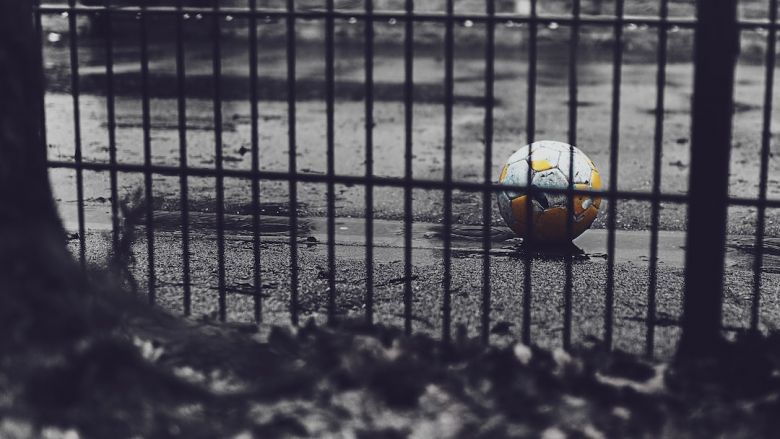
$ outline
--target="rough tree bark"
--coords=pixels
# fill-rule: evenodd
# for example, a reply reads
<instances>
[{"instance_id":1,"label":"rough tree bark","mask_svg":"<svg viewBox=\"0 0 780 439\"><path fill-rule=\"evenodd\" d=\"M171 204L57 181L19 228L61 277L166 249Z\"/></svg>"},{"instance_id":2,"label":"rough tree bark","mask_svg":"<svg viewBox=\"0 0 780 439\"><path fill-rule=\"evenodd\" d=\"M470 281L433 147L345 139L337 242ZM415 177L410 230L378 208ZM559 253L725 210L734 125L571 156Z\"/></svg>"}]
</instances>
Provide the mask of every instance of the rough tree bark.
<instances>
[{"instance_id":1,"label":"rough tree bark","mask_svg":"<svg viewBox=\"0 0 780 439\"><path fill-rule=\"evenodd\" d=\"M40 120L43 88L38 41L34 26L34 17L30 0L3 0L0 16L0 352L22 348L34 343L56 344L64 340L77 338L93 329L99 318L95 318L84 276L66 248L63 230L52 196L47 173L45 148L42 144Z\"/></svg>"},{"instance_id":2,"label":"rough tree bark","mask_svg":"<svg viewBox=\"0 0 780 439\"><path fill-rule=\"evenodd\" d=\"M4 229L22 227L43 227L57 231L60 227L50 190L45 160L45 149L41 143L40 128L41 76L39 51L36 46L37 36L34 30L31 2L26 0L5 0L0 18L0 85L0 162L0 199L4 201L0 214L0 225Z\"/></svg>"}]
</instances>

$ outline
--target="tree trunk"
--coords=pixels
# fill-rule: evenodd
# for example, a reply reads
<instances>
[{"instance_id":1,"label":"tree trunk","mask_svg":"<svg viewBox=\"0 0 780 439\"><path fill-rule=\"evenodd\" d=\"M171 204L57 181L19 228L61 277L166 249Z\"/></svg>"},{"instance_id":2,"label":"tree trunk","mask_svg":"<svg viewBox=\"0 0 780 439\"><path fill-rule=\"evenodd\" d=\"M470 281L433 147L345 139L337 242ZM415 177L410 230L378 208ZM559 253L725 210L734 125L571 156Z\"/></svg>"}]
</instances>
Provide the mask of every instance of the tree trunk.
<instances>
[{"instance_id":1,"label":"tree trunk","mask_svg":"<svg viewBox=\"0 0 780 439\"><path fill-rule=\"evenodd\" d=\"M18 227L43 227L54 230L61 228L51 194L47 175L45 149L41 142L40 123L42 96L42 77L40 61L40 50L36 44L38 37L34 30L31 0L4 0L0 18L0 198L3 202L0 212L0 228L5 230Z\"/></svg>"},{"instance_id":2,"label":"tree trunk","mask_svg":"<svg viewBox=\"0 0 780 439\"><path fill-rule=\"evenodd\" d=\"M42 76L39 41L34 26L34 16L30 0L3 0L0 16L0 201L0 337L0 353L34 344L53 344L83 336L97 322L94 303L90 303L85 277L66 247L63 230L51 193L46 166L46 153L41 134Z\"/></svg>"}]
</instances>

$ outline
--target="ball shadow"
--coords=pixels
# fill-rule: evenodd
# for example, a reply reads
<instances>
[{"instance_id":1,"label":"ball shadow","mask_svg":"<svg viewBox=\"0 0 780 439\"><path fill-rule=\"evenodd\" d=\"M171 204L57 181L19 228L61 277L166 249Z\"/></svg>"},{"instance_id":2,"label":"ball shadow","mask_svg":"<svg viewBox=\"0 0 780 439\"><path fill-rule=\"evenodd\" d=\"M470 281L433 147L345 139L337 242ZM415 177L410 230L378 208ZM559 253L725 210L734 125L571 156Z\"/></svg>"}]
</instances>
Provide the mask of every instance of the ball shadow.
<instances>
[{"instance_id":1,"label":"ball shadow","mask_svg":"<svg viewBox=\"0 0 780 439\"><path fill-rule=\"evenodd\" d=\"M572 242L557 243L524 241L515 246L512 256L519 259L524 259L530 257L537 260L548 260L553 261L564 260L569 257L576 261L584 261L590 259L589 255L581 248Z\"/></svg>"}]
</instances>

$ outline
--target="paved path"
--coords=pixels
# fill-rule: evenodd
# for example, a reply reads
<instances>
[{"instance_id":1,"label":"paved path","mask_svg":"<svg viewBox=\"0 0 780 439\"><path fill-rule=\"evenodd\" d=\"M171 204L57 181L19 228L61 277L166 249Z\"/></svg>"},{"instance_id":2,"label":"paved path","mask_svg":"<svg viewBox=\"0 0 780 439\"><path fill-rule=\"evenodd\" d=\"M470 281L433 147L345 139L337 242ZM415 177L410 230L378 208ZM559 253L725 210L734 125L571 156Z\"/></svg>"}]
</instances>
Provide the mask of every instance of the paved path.
<instances>
[{"instance_id":1,"label":"paved path","mask_svg":"<svg viewBox=\"0 0 780 439\"><path fill-rule=\"evenodd\" d=\"M615 344L622 349L642 352L646 338L646 324L650 232L618 231L615 254ZM603 337L606 281L606 230L591 230L574 242L583 252L573 260L573 296L572 339L576 342ZM413 320L414 329L438 334L441 330L442 280L442 230L439 224L415 223L413 229ZM491 259L491 322L509 322L511 335L519 335L522 312L524 260L519 241L503 227L493 228ZM455 225L453 237L452 283L453 287L452 314L454 326L463 325L474 335L480 326L482 272L481 231L478 227ZM263 303L263 322L271 324L289 322L290 278L289 230L287 217L263 216L261 256ZM532 332L535 342L556 346L562 341L565 268L563 255L552 251L532 254ZM398 325L403 324L403 222L376 220L375 225L375 290L374 305L378 321ZM684 233L660 231L659 240L656 335L657 355L670 354L679 333L676 323L680 316L683 285ZM253 321L253 251L250 215L227 215L226 220L226 274L228 319L232 321ZM302 316L324 320L327 300L327 239L325 218L300 218L299 297ZM337 218L337 309L340 314L361 315L365 312L365 244L363 219ZM192 310L194 315L213 315L217 308L217 264L213 214L194 213L191 219L191 264ZM156 212L155 263L158 303L181 313L183 290L180 222L178 213ZM749 322L752 278L751 236L732 236L729 240L724 317L726 327L743 327ZM762 300L762 326L771 329L780 324L780 259L773 242L769 242ZM92 262L103 262L110 246L110 217L103 211L88 209L88 254ZM147 273L145 233L140 233L134 248L136 262L133 273L143 287ZM75 221L67 219L68 229L75 230Z\"/></svg>"}]
</instances>

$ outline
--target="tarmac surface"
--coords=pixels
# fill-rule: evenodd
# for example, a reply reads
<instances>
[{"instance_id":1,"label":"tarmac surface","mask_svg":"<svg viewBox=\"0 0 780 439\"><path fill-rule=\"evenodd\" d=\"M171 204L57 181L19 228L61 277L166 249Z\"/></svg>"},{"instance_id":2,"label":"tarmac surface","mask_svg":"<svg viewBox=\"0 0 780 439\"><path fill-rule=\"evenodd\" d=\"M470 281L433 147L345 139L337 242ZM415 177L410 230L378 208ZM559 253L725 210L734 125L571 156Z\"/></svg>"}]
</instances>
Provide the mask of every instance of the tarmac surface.
<instances>
[{"instance_id":1,"label":"tarmac surface","mask_svg":"<svg viewBox=\"0 0 780 439\"><path fill-rule=\"evenodd\" d=\"M627 200L618 202L615 280L615 345L620 348L641 353L645 343L651 203ZM627 59L622 71L617 188L629 191L651 191L656 67L653 58ZM441 249L442 191L414 190L413 308L415 329L437 333L441 331ZM453 179L481 182L484 156L484 58L472 48L456 47L453 147ZM290 272L289 227L285 219L291 210L287 183L262 181L261 186L263 323L289 322ZM415 104L413 110L413 177L437 180L443 178L444 108L442 101L444 62L440 52L420 48L414 56ZM455 191L453 198L455 249L453 263L453 326L463 324L472 335L479 330L482 281L481 194ZM403 189L375 188L375 306L378 321L397 324L403 322ZM377 48L374 168L375 175L401 178L404 174L403 52L400 44ZM730 187L732 197L756 197L758 190L764 67L743 60L738 67ZM335 173L341 175L365 175L365 148L362 51L346 44L336 53ZM599 166L605 188L611 180L609 143L612 67L609 58L583 55L578 63L577 145ZM225 179L228 320L252 321L252 284L251 197L248 180ZM365 312L365 249L363 241L364 188L336 185L338 313L358 316ZM324 54L320 47L300 46L296 66L299 89L297 108L297 172L321 175L326 172ZM656 354L670 353L677 336L683 286L685 205L661 204L656 337ZM300 304L303 315L324 319L327 291L324 185L299 183L297 212L300 217ZM575 242L582 250L573 263L573 342L603 336L607 202L591 230ZM179 178L155 175L153 179L155 222L155 267L158 303L178 312L182 310L182 270ZM217 309L214 178L188 178L191 219L192 314L211 316ZM259 61L260 117L260 169L288 172L287 66L283 48L263 46ZM500 51L496 66L495 139L492 160L495 181L503 161L526 141L527 51L520 45L513 51ZM227 169L251 169L248 44L234 41L223 48L223 166ZM661 173L661 192L675 194L687 193L692 65L673 61L667 67L666 105ZM186 48L186 137L188 166L213 169L215 153L212 63L209 45L193 43ZM181 158L172 42L150 40L150 135L152 164L178 166ZM81 135L84 161L107 163L109 155L104 46L86 37L79 45ZM143 164L144 138L138 47L134 41L115 42L117 160L121 163ZM496 207L493 213L493 250L490 255L491 322L508 322L510 334L519 335L523 296L524 251L504 228ZM734 206L730 209L724 326L743 327L749 323L756 208ZM44 52L50 89L46 96L48 150L50 160L74 161L74 117L66 39L49 38ZM535 138L568 139L568 63L565 43L547 42L539 56ZM562 254L532 254L532 330L534 340L544 345L561 344L565 270ZM111 203L122 203L143 186L143 175L119 173L118 200L111 199L108 173L83 172L89 261L103 265L110 250L109 215ZM779 326L780 209L769 209L760 316L763 329ZM75 171L53 168L50 174L60 212L73 231L77 203ZM772 139L768 187L769 199L780 199L778 137ZM137 235L133 273L142 287L146 276L146 244L143 232Z\"/></svg>"},{"instance_id":2,"label":"tarmac surface","mask_svg":"<svg viewBox=\"0 0 780 439\"><path fill-rule=\"evenodd\" d=\"M653 186L653 151L656 64L653 55L633 56L628 48L622 71L617 189L649 193ZM470 45L456 48L453 123L453 180L481 183L484 161L484 54ZM425 46L415 52L412 174L415 178L442 180L444 163L443 53ZM342 40L336 53L335 174L351 176L365 176L364 64L361 49L356 43ZM578 61L577 145L598 165L604 187L610 186L610 135L612 87L612 65L608 50L584 51ZM374 175L386 177L404 177L403 51L400 44L379 47L375 56ZM755 198L758 194L765 68L743 59L737 70L736 107L729 193L735 197ZM296 172L319 175L327 173L324 55L320 46L299 46L295 72L298 80ZM228 40L222 49L222 148L224 169L251 169L251 130L247 41ZM260 98L259 142L260 170L288 172L288 113L286 90L287 62L284 48L261 45L258 67ZM522 46L498 51L496 63L496 93L492 177L495 181L506 158L526 143L527 51ZM154 165L180 165L174 48L172 41L151 38L149 51L150 159ZM693 73L691 63L671 61L667 67L661 189L664 194L686 194L688 185L690 108ZM215 152L211 46L195 41L185 46L187 164L192 167L214 168ZM133 39L115 42L116 142L119 163L143 164L144 138L138 44ZM85 39L80 42L81 130L83 160L107 164L109 158L104 49L101 40ZM536 139L568 140L568 34L562 30L558 40L540 42L536 107ZM49 159L72 161L75 155L73 114L67 46L65 39L45 47L50 91L46 98ZM617 227L628 230L644 230L650 226L650 203L628 200L617 203ZM412 209L415 221L441 222L443 192L415 189ZM403 189L379 187L375 191L375 217L385 219L403 219ZM323 216L326 212L326 187L321 184L298 184L300 216ZM481 224L481 194L456 191L453 198L454 223ZM363 187L336 185L336 207L339 217L362 216L365 211ZM180 209L179 179L175 177L154 176L153 190L155 207L164 210ZM225 179L226 211L248 213L251 199L248 180ZM189 178L191 210L213 211L215 181L210 178ZM84 173L85 203L97 206L110 195L107 173ZM260 201L283 211L290 209L287 183L263 181ZM751 207L730 208L729 232L744 235L754 234L756 209ZM75 172L54 169L51 178L65 209L75 201ZM684 205L662 203L660 220L662 230L684 230L686 214ZM780 200L780 164L777 134L770 146L768 198ZM142 186L142 175L119 174L120 199ZM767 211L767 235L780 237L780 208ZM601 213L593 227L605 228L607 216ZM685 31L669 34L673 46ZM774 94L774 108L780 107L780 94ZM774 111L773 125L780 123L780 112ZM492 223L502 224L496 208ZM656 34L645 29L648 39Z\"/></svg>"},{"instance_id":3,"label":"tarmac surface","mask_svg":"<svg viewBox=\"0 0 780 439\"><path fill-rule=\"evenodd\" d=\"M491 326L501 336L521 336L525 258L530 255L532 271L531 327L533 342L553 348L562 344L565 276L564 252L548 250L528 252L507 228L494 227L490 254ZM616 243L614 335L616 348L643 354L647 337L649 231L618 231ZM604 339L606 272L606 230L591 230L576 240L572 268L572 339L573 343ZM413 289L412 323L414 330L440 335L442 327L442 281L443 259L440 224L414 223L411 285ZM289 225L287 217L263 216L261 224L261 281L263 326L290 323L290 266ZM462 325L469 335L476 336L481 325L482 253L480 227L456 225L453 231L452 288L452 328ZM660 231L654 354L660 358L671 354L678 336L684 281L684 232ZM374 306L376 322L402 326L404 285L403 222L376 220L374 241ZM225 260L228 322L254 323L252 217L231 214L227 219ZM339 218L336 223L336 311L339 316L363 317L366 305L366 293L364 219ZM312 318L325 322L327 314L327 237L324 218L302 218L298 229L299 305L301 321ZM191 217L190 263L192 316L218 318L217 252L213 214L196 214ZM161 211L155 215L155 267L157 303L177 313L183 312L183 280L181 222L180 215ZM723 323L727 329L745 328L749 323L752 300L752 236L731 236L727 257ZM780 241L769 239L762 280L761 329L780 328ZM111 251L110 216L92 211L87 243L89 262L103 266ZM143 230L137 230L131 273L143 294L148 273L147 246ZM66 223L71 232L77 226L72 219ZM78 240L71 240L71 248L77 252Z\"/></svg>"}]
</instances>

